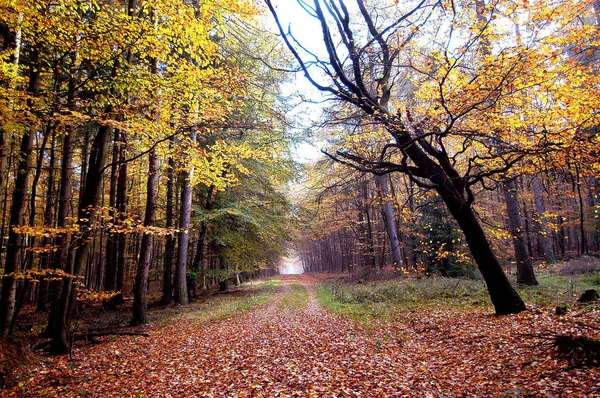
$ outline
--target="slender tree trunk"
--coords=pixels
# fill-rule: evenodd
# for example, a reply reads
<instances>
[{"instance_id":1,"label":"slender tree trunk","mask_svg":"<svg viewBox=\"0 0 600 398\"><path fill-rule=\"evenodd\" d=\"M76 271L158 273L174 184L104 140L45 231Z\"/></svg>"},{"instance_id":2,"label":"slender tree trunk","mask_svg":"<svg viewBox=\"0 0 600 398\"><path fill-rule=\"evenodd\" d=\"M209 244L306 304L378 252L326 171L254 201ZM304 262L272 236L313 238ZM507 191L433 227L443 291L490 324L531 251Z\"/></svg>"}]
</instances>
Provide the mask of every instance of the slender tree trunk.
<instances>
[{"instance_id":1,"label":"slender tree trunk","mask_svg":"<svg viewBox=\"0 0 600 398\"><path fill-rule=\"evenodd\" d=\"M173 235L169 234L166 239L163 276L162 301L164 304L170 303L173 295L173 276L172 267L176 241ZM174 169L175 165L172 157L169 157L168 162L166 204L166 228L172 228L174 225L174 207L173 203L174 191L174 182L175 176Z\"/></svg>"},{"instance_id":2,"label":"slender tree trunk","mask_svg":"<svg viewBox=\"0 0 600 398\"><path fill-rule=\"evenodd\" d=\"M148 273L152 257L153 241L153 235L152 231L147 231L143 234L136 277L134 291L133 316L131 324L135 326L147 323L147 305ZM158 157L154 149L149 154L149 163L147 187L147 192L146 209L144 223L144 227L151 227L155 225L158 175Z\"/></svg>"},{"instance_id":3,"label":"slender tree trunk","mask_svg":"<svg viewBox=\"0 0 600 398\"><path fill-rule=\"evenodd\" d=\"M50 159L47 184L46 197L44 212L44 225L48 227L54 227L54 214L53 214L55 198L55 180L56 158L56 137L55 130L52 131L50 154ZM36 311L44 311L48 302L48 287L49 283L44 277L40 281L39 289L37 299ZM46 269L51 266L51 253L47 253L42 257L41 268ZM52 239L48 237L45 237L42 242L43 246L47 246L52 243Z\"/></svg>"},{"instance_id":4,"label":"slender tree trunk","mask_svg":"<svg viewBox=\"0 0 600 398\"><path fill-rule=\"evenodd\" d=\"M520 211L518 192L515 179L507 180L503 185L503 191L507 208L507 212L509 227L511 233L517 268L517 283L527 285L537 285L538 283L535 277L531 260L524 238L524 233L523 220Z\"/></svg>"},{"instance_id":5,"label":"slender tree trunk","mask_svg":"<svg viewBox=\"0 0 600 398\"><path fill-rule=\"evenodd\" d=\"M205 251L206 243L206 238L208 231L208 227L206 222L202 222L201 225L198 240L196 247L196 252L192 264L192 268L197 274L200 269L204 270L206 262L206 249ZM207 191L206 198L204 205L204 209L211 210L212 206L212 196L214 189L214 185L211 185ZM203 288L205 287L205 283L203 283ZM205 280L204 275L202 280ZM193 282L196 284L198 282Z\"/></svg>"},{"instance_id":6,"label":"slender tree trunk","mask_svg":"<svg viewBox=\"0 0 600 398\"><path fill-rule=\"evenodd\" d=\"M189 236L190 221L191 215L192 189L191 181L193 177L194 168L190 167L186 172L182 173L183 186L182 189L178 239L177 256L174 285L175 302L178 304L188 304L188 294L186 282L187 272L187 263ZM197 130L194 126L190 132L190 142L195 144L197 135Z\"/></svg>"},{"instance_id":7,"label":"slender tree trunk","mask_svg":"<svg viewBox=\"0 0 600 398\"><path fill-rule=\"evenodd\" d=\"M578 198L579 220L580 243L580 251L582 255L588 252L587 247L587 240L585 234L585 212L583 196L581 187L582 183L579 168L576 163L575 167L576 177L576 187Z\"/></svg>"},{"instance_id":8,"label":"slender tree trunk","mask_svg":"<svg viewBox=\"0 0 600 398\"><path fill-rule=\"evenodd\" d=\"M126 139L124 134L122 133L121 137L122 137L123 146L121 149L119 160L118 181L117 187L116 206L119 217L121 221L126 217L127 205L127 173L128 167L126 162L125 147ZM126 235L122 232L117 233L116 258L117 264L116 268L117 274L116 284L114 290L122 290L123 288L126 274L126 263L125 259L126 249Z\"/></svg>"},{"instance_id":9,"label":"slender tree trunk","mask_svg":"<svg viewBox=\"0 0 600 398\"><path fill-rule=\"evenodd\" d=\"M535 176L533 180L534 198L539 225L539 232L542 243L545 260L547 264L552 264L556 262L552 245L551 233L545 213L545 206L542 194L541 182L539 177Z\"/></svg>"},{"instance_id":10,"label":"slender tree trunk","mask_svg":"<svg viewBox=\"0 0 600 398\"><path fill-rule=\"evenodd\" d=\"M34 132L29 130L23 134L19 154L20 159L17 170L17 176L12 196L12 200L10 212L10 226L6 250L6 255L4 271L4 275L2 279L2 293L0 305L0 337L8 335L11 322L15 312L17 284L17 280L14 275L20 273L19 260L19 242L21 241L20 234L16 232L14 228L23 225L23 219L26 201L30 160L30 156L33 146L33 140Z\"/></svg>"},{"instance_id":11,"label":"slender tree trunk","mask_svg":"<svg viewBox=\"0 0 600 398\"><path fill-rule=\"evenodd\" d=\"M71 128L69 132L63 136L63 144L62 153L57 218L57 228L61 231L55 241L57 250L52 257L51 262L51 268L60 270L72 273L70 261L68 242L69 236L65 231L70 208L72 185L73 150L74 142L74 128ZM55 281L50 284L50 299L51 306L49 314L48 323L45 333L48 336L52 336L56 339L53 343L57 348L58 352L63 351L63 347L67 347L66 324L65 326L66 319L62 316L65 312L60 310L65 300L62 296L70 294L70 278L64 278L60 281ZM69 110L73 110L75 106L74 82L71 78L68 105ZM59 335L55 335L56 330L59 330Z\"/></svg>"},{"instance_id":12,"label":"slender tree trunk","mask_svg":"<svg viewBox=\"0 0 600 398\"><path fill-rule=\"evenodd\" d=\"M120 144L120 134L118 129L114 129L113 140L112 162L110 172L109 205L113 225L117 224L116 203L117 189L118 163L121 145ZM107 235L106 250L106 256L104 290L114 291L116 290L117 270L116 263L117 241L116 233L109 231Z\"/></svg>"},{"instance_id":13,"label":"slender tree trunk","mask_svg":"<svg viewBox=\"0 0 600 398\"><path fill-rule=\"evenodd\" d=\"M390 245L392 258L394 269L398 269L402 267L402 252L398 236L397 228L394 213L393 203L391 199L390 192L388 185L388 175L384 175L380 176L376 176L376 180L379 186L384 209L384 222Z\"/></svg>"},{"instance_id":14,"label":"slender tree trunk","mask_svg":"<svg viewBox=\"0 0 600 398\"><path fill-rule=\"evenodd\" d=\"M37 204L37 189L39 181L41 177L44 158L44 154L48 140L51 134L52 126L48 123L43 133L42 143L39 147L39 152L36 161L35 171L31 186L31 192L29 208L29 216L28 225L33 226L35 225L36 210ZM34 256L34 251L29 250L26 255L26 259L24 268L25 270L29 269L33 266ZM36 243L36 237L34 236L30 238L29 245L30 248L34 247Z\"/></svg>"}]
</instances>

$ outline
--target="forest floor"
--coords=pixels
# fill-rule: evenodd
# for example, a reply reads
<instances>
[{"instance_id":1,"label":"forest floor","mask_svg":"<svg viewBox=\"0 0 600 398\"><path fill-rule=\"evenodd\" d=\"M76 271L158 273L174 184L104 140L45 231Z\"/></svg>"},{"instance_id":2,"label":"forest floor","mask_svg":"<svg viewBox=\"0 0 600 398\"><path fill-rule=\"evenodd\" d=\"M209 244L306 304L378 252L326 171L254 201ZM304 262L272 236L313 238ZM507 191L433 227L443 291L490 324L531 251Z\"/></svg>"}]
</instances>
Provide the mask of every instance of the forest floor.
<instances>
[{"instance_id":1,"label":"forest floor","mask_svg":"<svg viewBox=\"0 0 600 398\"><path fill-rule=\"evenodd\" d=\"M598 325L598 306L576 308L560 318L554 314L554 307L536 307L517 315L494 317L489 307L469 308L441 305L410 307L386 317L371 317L368 322L359 322L331 307L318 275L282 275L279 285L266 303L233 312L224 311L223 316L210 319L202 316L200 312L175 315L162 322L155 321L144 329L150 337L135 336L105 337L101 344L74 346L72 361L66 356L46 358L22 375L18 386L0 391L1 396L44 397L221 397L357 396L368 397L401 396L427 397L498 396L512 397L553 396L557 397L600 396L600 367L573 367L569 360L556 352L550 340L536 337L552 333L580 334L586 325ZM598 338L598 330L589 327L585 332Z\"/></svg>"}]
</instances>

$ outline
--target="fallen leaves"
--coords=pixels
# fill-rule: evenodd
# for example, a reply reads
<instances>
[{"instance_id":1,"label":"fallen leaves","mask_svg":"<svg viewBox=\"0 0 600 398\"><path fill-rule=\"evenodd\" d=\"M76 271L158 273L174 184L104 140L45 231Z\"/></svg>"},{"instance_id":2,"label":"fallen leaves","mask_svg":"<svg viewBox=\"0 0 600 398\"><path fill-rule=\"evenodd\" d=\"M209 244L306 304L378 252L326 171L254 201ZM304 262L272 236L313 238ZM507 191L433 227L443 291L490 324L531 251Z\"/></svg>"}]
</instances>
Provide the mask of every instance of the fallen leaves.
<instances>
[{"instance_id":1,"label":"fallen leaves","mask_svg":"<svg viewBox=\"0 0 600 398\"><path fill-rule=\"evenodd\" d=\"M483 311L463 311L444 308L398 314L395 320L365 331L348 318L327 313L316 302L312 277L295 277L308 289L308 304L302 307L282 306L281 301L294 290L286 279L268 304L254 311L212 322L201 322L194 318L182 317L164 326L148 327L149 337L130 336L107 340L99 345L76 348L75 361L68 361L68 357L50 358L51 362L33 369L27 384L5 391L10 396L20 396L167 397L276 397L359 396L368 397L401 396L429 397L478 396L592 396L600 394L600 372L599 368L571 369L551 348L523 335L549 330L566 333L582 329L565 318L556 317L549 308L503 317L494 317ZM597 311L573 315L580 323L599 318Z\"/></svg>"}]
</instances>

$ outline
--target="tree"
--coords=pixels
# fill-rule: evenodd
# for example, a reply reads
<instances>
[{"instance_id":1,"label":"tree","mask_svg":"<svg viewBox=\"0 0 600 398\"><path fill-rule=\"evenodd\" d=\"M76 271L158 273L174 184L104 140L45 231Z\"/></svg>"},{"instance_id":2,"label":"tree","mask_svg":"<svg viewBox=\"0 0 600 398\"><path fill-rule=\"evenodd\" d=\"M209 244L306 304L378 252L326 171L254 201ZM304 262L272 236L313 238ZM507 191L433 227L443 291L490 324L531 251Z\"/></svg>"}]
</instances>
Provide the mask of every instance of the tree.
<instances>
[{"instance_id":1,"label":"tree","mask_svg":"<svg viewBox=\"0 0 600 398\"><path fill-rule=\"evenodd\" d=\"M560 14L572 22L575 8L584 6L559 4L552 9L537 2L530 12L523 12L532 37L530 42L518 44L497 20L519 14L519 5L509 6L499 1L487 9L486 22L481 29L474 8L467 2L441 2L424 0L386 8L385 12L360 0L356 1L357 14L352 14L344 1L314 1L311 7L303 3L307 10L318 21L322 35L322 49L317 51L301 45L282 25L272 1L264 0L278 25L283 39L309 81L320 90L362 111L366 121L381 125L389 135L380 141L378 157L372 158L343 147L329 156L359 170L380 175L395 172L406 173L416 185L437 192L460 227L473 256L486 282L491 299L498 315L523 311L525 305L506 277L474 212L475 188L504 173L527 156L544 153L560 147L566 136L582 126L586 111L570 115L556 103L573 100L573 81L578 73L587 73L582 67L573 72L552 61L565 51L567 45L561 36L569 27L567 21L549 32L543 18L551 13ZM493 54L475 56L478 41L488 36L495 37ZM407 80L418 88L412 99L399 96L397 88ZM523 105L540 99L535 94L543 91L551 93L552 99L533 109ZM548 65L543 74L539 70L541 64ZM549 114L558 119L549 124Z\"/></svg>"},{"instance_id":2,"label":"tree","mask_svg":"<svg viewBox=\"0 0 600 398\"><path fill-rule=\"evenodd\" d=\"M517 283L527 285L537 285L538 283L535 277L528 248L524 239L524 225L519 203L519 198L516 183L513 178L503 183L503 191L507 208L509 231L511 233L517 267Z\"/></svg>"},{"instance_id":3,"label":"tree","mask_svg":"<svg viewBox=\"0 0 600 398\"><path fill-rule=\"evenodd\" d=\"M20 235L16 228L23 225L31 155L35 133L34 125L26 126L22 136L18 155L19 163L17 169L17 175L12 196L9 226L9 235L7 243L4 273L2 280L2 294L0 302L0 336L5 336L9 334L15 315L17 276L21 270L19 264L19 246L21 239ZM41 43L35 42L32 47L29 63L27 93L27 106L30 112L34 113L34 99L39 95L41 66L40 59Z\"/></svg>"}]
</instances>

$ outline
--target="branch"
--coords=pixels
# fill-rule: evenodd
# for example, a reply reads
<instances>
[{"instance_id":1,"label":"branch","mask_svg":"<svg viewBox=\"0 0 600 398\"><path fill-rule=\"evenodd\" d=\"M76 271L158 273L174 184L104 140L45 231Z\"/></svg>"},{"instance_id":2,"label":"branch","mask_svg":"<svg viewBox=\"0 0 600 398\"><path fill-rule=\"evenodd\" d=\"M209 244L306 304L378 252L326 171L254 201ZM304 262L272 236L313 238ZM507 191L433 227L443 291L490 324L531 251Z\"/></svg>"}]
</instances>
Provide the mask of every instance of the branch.
<instances>
[{"instance_id":1,"label":"branch","mask_svg":"<svg viewBox=\"0 0 600 398\"><path fill-rule=\"evenodd\" d=\"M266 4L274 18L279 31L285 43L288 48L292 53L294 57L299 63L302 70L305 76L313 86L320 90L324 92L328 92L337 96L339 93L335 90L328 86L324 86L318 83L312 76L308 71L307 66L291 43L287 35L284 31L280 21L279 17L272 4L271 0L264 0Z\"/></svg>"}]
</instances>

